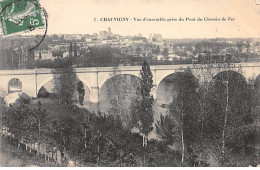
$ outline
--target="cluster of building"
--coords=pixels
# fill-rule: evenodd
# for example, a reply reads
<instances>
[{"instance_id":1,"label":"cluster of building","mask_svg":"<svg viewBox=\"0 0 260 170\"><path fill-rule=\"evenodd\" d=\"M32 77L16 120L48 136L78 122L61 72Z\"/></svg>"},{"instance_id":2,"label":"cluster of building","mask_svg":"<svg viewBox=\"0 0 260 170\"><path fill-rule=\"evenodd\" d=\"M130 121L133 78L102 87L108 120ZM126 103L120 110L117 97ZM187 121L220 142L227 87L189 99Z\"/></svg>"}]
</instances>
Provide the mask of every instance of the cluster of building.
<instances>
[{"instance_id":1,"label":"cluster of building","mask_svg":"<svg viewBox=\"0 0 260 170\"><path fill-rule=\"evenodd\" d=\"M126 57L133 57L140 58L145 57L157 61L166 61L175 62L181 60L197 61L200 56L221 56L230 55L234 58L240 57L244 55L255 55L256 57L260 56L260 39L188 39L178 40L164 39L161 34L151 34L148 38L144 37L140 34L136 36L123 36L112 33L110 26L107 31L100 31L99 33L89 34L84 34L48 35L40 46L34 50L34 60L45 60L50 59L52 60L58 57L64 58L69 56L71 46L72 42L77 48L76 55L83 58L85 53L89 52L89 48L94 47L110 46L110 47L119 49L122 55ZM2 38L0 36L1 50L13 48L15 51L24 46L29 46L33 39L29 36L26 37Z\"/></svg>"}]
</instances>

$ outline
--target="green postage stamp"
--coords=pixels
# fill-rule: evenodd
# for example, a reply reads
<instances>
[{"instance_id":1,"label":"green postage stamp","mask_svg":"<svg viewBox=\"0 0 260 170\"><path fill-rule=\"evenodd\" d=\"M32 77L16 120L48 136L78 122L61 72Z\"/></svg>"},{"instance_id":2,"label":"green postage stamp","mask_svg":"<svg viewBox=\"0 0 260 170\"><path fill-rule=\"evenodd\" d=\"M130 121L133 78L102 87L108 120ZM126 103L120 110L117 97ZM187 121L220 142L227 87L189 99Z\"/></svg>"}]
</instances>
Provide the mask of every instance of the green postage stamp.
<instances>
[{"instance_id":1,"label":"green postage stamp","mask_svg":"<svg viewBox=\"0 0 260 170\"><path fill-rule=\"evenodd\" d=\"M25 31L31 31L35 29L36 28L42 27L44 26L44 22L43 18L41 14L41 8L39 4L38 0L5 0L0 2L0 16L2 31L4 35L7 35Z\"/></svg>"}]
</instances>

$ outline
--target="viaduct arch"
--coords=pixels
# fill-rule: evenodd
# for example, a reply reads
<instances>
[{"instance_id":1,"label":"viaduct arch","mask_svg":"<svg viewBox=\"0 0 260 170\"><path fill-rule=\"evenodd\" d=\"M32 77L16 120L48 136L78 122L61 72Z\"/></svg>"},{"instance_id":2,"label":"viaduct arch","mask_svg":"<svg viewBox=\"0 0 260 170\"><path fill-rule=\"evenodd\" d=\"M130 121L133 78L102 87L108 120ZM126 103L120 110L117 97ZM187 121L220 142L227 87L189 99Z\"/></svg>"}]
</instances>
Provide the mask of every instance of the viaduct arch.
<instances>
[{"instance_id":1,"label":"viaduct arch","mask_svg":"<svg viewBox=\"0 0 260 170\"><path fill-rule=\"evenodd\" d=\"M90 103L99 103L99 94L102 86L110 79L115 76L125 74L134 76L140 78L140 74L141 66L124 66L120 67L104 67L82 68L76 68L76 73L79 79L89 88L90 92ZM8 92L8 83L11 79L15 78L19 79L22 83L22 91L32 97L36 97L39 91L42 86L53 78L53 76L50 69L32 69L30 70L2 70L0 73L0 79L1 83L0 86L4 91ZM177 72L183 72L186 68L190 68L195 77L202 83L201 76L207 74L206 71L204 72L197 68L192 65L156 65L150 66L153 76L153 80L154 86L151 92L155 99L157 99L157 89L160 83L168 76ZM260 63L239 63L234 66L233 70L240 70L242 75L248 80L251 79L255 79L260 73ZM213 70L215 70L215 75L220 72L226 70L219 70L213 66Z\"/></svg>"}]
</instances>

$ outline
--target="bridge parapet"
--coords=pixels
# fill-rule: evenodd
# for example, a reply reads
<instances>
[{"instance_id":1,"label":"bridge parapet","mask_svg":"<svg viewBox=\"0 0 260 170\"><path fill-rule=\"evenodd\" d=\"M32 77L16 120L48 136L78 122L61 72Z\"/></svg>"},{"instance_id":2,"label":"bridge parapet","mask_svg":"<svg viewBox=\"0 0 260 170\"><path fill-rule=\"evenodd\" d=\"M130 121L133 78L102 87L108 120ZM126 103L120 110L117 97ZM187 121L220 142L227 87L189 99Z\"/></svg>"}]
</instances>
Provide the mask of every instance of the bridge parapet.
<instances>
[{"instance_id":1,"label":"bridge parapet","mask_svg":"<svg viewBox=\"0 0 260 170\"><path fill-rule=\"evenodd\" d=\"M120 66L118 67L90 67L80 68L76 68L76 72L84 72L88 73L95 72L111 72L130 71L140 71L142 67L140 66ZM203 67L203 66L206 67L209 65L201 64L185 64L181 65L151 65L150 67L152 71L155 70L177 70L189 68L192 69L197 69ZM51 73L51 69L41 68L39 69L33 69L13 70L2 70L0 71L0 75L20 74L35 74L37 70L37 74L49 74ZM260 62L255 62L257 63L234 63L235 67L240 67L240 66L244 68L248 67L251 68L251 67L255 68L260 67ZM226 63L221 63L219 64L210 64L215 68L216 68Z\"/></svg>"}]
</instances>

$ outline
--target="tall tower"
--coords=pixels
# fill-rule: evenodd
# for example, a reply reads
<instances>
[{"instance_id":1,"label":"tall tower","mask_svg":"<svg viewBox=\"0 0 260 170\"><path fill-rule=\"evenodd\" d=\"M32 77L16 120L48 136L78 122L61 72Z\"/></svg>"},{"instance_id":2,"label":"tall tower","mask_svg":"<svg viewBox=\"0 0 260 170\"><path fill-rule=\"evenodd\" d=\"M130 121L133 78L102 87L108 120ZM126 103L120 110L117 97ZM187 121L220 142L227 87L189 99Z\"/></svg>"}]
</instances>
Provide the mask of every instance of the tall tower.
<instances>
[{"instance_id":1,"label":"tall tower","mask_svg":"<svg viewBox=\"0 0 260 170\"><path fill-rule=\"evenodd\" d=\"M111 29L112 28L108 27L108 32L110 36L112 34Z\"/></svg>"},{"instance_id":2,"label":"tall tower","mask_svg":"<svg viewBox=\"0 0 260 170\"><path fill-rule=\"evenodd\" d=\"M149 37L149 42L153 42L153 35L151 33Z\"/></svg>"}]
</instances>

